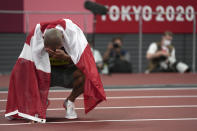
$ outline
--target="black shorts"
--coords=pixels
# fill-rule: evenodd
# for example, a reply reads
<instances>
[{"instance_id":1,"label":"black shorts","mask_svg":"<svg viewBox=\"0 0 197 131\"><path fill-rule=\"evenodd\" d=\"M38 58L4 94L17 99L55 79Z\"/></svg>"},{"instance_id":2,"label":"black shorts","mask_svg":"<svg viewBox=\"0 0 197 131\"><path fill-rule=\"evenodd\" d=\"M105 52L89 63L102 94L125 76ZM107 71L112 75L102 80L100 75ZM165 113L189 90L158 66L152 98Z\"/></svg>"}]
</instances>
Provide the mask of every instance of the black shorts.
<instances>
[{"instance_id":1,"label":"black shorts","mask_svg":"<svg viewBox=\"0 0 197 131\"><path fill-rule=\"evenodd\" d=\"M51 66L51 81L50 85L51 87L58 86L68 88L72 88L73 82L74 81L73 74L77 69L78 68L74 65L73 65L69 67L64 68L66 67L62 66Z\"/></svg>"}]
</instances>

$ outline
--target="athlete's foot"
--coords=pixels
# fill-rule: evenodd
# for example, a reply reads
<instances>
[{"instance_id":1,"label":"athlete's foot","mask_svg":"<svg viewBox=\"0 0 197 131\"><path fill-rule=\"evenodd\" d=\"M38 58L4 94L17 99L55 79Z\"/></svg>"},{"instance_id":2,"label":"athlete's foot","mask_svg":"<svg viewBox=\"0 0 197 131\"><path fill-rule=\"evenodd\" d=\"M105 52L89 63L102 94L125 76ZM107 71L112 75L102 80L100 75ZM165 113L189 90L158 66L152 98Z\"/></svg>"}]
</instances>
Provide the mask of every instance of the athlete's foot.
<instances>
[{"instance_id":1,"label":"athlete's foot","mask_svg":"<svg viewBox=\"0 0 197 131\"><path fill-rule=\"evenodd\" d=\"M71 100L67 100L64 102L64 106L66 110L66 113L65 118L70 119L76 119L77 118L77 114L75 110L75 107L74 102L69 101Z\"/></svg>"}]
</instances>

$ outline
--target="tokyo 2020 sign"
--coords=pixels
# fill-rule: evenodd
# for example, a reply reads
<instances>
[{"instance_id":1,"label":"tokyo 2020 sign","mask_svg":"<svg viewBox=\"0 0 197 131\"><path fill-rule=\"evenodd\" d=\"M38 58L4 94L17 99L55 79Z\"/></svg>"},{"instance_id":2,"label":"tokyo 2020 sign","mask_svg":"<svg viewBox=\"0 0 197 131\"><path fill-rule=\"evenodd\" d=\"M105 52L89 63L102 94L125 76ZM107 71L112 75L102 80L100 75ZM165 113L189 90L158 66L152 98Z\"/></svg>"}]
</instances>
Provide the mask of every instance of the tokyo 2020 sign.
<instances>
[{"instance_id":1,"label":"tokyo 2020 sign","mask_svg":"<svg viewBox=\"0 0 197 131\"><path fill-rule=\"evenodd\" d=\"M193 22L196 17L195 12L197 9L197 0L96 0L97 3L105 5L108 9L108 13L107 15L97 16L96 32L99 33L135 33L139 32L139 22L141 18L141 20L144 34L145 33L158 33L162 32L166 30L170 30L174 32L175 33L192 33L193 31Z\"/></svg>"}]
</instances>

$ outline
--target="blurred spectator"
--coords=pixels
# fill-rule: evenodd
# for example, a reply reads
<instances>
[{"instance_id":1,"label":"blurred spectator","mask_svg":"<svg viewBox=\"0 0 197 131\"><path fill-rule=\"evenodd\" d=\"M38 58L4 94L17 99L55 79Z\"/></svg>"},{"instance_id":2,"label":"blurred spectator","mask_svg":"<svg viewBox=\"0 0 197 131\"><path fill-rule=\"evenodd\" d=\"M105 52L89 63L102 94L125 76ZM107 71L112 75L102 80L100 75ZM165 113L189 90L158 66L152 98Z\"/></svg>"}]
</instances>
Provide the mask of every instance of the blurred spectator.
<instances>
[{"instance_id":1,"label":"blurred spectator","mask_svg":"<svg viewBox=\"0 0 197 131\"><path fill-rule=\"evenodd\" d=\"M108 69L109 73L128 73L132 72L131 69L130 56L129 52L128 52L122 48L123 42L121 38L120 37L116 37L111 40L113 41L108 44L108 47L105 53L104 54L103 58L105 63L104 68L104 70Z\"/></svg>"},{"instance_id":2,"label":"blurred spectator","mask_svg":"<svg viewBox=\"0 0 197 131\"><path fill-rule=\"evenodd\" d=\"M160 42L155 42L151 43L147 51L146 59L147 58L149 62L148 68L145 73L160 72L181 72L179 73L189 72L190 70L190 68L186 64L182 62L178 62L176 59L175 54L175 49L171 42L172 42L173 37L173 33L169 31L165 31L163 35Z\"/></svg>"},{"instance_id":3,"label":"blurred spectator","mask_svg":"<svg viewBox=\"0 0 197 131\"><path fill-rule=\"evenodd\" d=\"M103 59L101 53L100 54L99 50L95 49L93 45L93 42L89 40L88 42L89 42L91 49L92 52L94 57L97 68L100 73L103 68Z\"/></svg>"}]
</instances>

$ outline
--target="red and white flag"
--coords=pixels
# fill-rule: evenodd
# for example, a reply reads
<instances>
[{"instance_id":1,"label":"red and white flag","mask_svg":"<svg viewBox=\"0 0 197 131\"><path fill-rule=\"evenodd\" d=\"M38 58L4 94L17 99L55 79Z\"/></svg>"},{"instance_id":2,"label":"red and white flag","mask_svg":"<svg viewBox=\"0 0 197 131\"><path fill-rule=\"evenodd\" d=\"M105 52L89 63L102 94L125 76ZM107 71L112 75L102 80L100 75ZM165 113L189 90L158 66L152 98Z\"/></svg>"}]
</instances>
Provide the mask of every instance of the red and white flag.
<instances>
[{"instance_id":1,"label":"red and white flag","mask_svg":"<svg viewBox=\"0 0 197 131\"><path fill-rule=\"evenodd\" d=\"M102 83L98 72L96 66L91 50L87 41L83 33L80 28L69 19L62 19L57 21L51 22L44 22L36 25L35 29L31 32L27 38L22 51L11 73L7 104L5 116L6 117L10 116L18 118L22 117L28 119L44 123L46 122L46 116L47 102L48 94L50 86L50 73L51 71L49 57L47 53L44 48L44 44L43 35L46 30L50 28L56 28L62 31L65 39L64 47L67 52L70 56L76 66L85 74L84 95L84 99L85 113L87 113L103 100L106 100L106 98Z\"/></svg>"}]
</instances>

